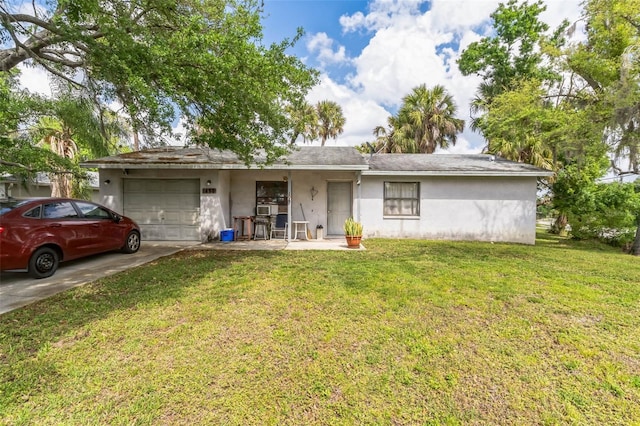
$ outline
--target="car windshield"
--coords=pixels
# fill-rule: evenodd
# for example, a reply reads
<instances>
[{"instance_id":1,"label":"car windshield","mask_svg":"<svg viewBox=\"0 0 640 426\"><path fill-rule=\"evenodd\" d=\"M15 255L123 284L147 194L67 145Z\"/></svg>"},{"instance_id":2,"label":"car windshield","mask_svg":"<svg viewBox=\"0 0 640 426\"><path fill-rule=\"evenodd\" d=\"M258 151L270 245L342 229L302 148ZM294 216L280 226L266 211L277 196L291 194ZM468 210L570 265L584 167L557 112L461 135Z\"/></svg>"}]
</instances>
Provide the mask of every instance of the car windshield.
<instances>
[{"instance_id":1,"label":"car windshield","mask_svg":"<svg viewBox=\"0 0 640 426\"><path fill-rule=\"evenodd\" d=\"M0 201L0 216L27 202L26 200L3 200L5 201Z\"/></svg>"}]
</instances>

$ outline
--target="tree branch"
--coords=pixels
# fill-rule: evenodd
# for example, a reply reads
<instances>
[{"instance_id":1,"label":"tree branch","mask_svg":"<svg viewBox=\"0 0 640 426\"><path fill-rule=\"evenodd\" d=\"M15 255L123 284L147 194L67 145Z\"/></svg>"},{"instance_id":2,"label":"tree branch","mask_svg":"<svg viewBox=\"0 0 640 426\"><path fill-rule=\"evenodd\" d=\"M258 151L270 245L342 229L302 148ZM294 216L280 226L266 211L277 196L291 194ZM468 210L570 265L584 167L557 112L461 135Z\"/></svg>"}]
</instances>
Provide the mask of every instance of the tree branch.
<instances>
[{"instance_id":1,"label":"tree branch","mask_svg":"<svg viewBox=\"0 0 640 426\"><path fill-rule=\"evenodd\" d=\"M36 171L20 163L13 162L0 159L0 165L8 166L11 167L15 167L23 169L29 172L33 172Z\"/></svg>"},{"instance_id":2,"label":"tree branch","mask_svg":"<svg viewBox=\"0 0 640 426\"><path fill-rule=\"evenodd\" d=\"M44 62L38 61L38 63L48 71L53 74L64 80L77 87L83 88L85 87L84 85L73 80L62 73L52 68L47 64Z\"/></svg>"},{"instance_id":3,"label":"tree branch","mask_svg":"<svg viewBox=\"0 0 640 426\"><path fill-rule=\"evenodd\" d=\"M41 52L38 58L57 64L69 67L70 68L76 68L81 67L85 64L83 60L74 61L66 58L62 55L54 52L52 56L46 52ZM44 66L40 60L37 61Z\"/></svg>"},{"instance_id":4,"label":"tree branch","mask_svg":"<svg viewBox=\"0 0 640 426\"><path fill-rule=\"evenodd\" d=\"M61 35L59 28L49 22L28 14L16 14L0 13L0 19L8 24L15 24L26 23L31 24L44 29L54 34Z\"/></svg>"}]
</instances>

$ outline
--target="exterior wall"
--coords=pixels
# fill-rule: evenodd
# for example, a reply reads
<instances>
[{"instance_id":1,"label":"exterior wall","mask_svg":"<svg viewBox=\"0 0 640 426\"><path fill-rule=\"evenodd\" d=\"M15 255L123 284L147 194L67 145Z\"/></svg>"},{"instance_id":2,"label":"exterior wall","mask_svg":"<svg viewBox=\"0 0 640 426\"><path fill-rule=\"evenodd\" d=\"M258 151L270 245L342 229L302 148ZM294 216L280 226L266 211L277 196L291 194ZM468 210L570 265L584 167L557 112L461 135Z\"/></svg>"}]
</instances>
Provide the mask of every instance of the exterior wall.
<instances>
[{"instance_id":1,"label":"exterior wall","mask_svg":"<svg viewBox=\"0 0 640 426\"><path fill-rule=\"evenodd\" d=\"M2 189L0 189L0 198L4 198L9 196L18 199L22 198L43 197L51 197L51 189L49 185L38 185L28 184L26 187L19 183L2 183Z\"/></svg>"},{"instance_id":2,"label":"exterior wall","mask_svg":"<svg viewBox=\"0 0 640 426\"><path fill-rule=\"evenodd\" d=\"M249 170L247 171L233 171L231 179L231 216L255 215L256 202L256 181L282 181L291 179L291 194L290 198L291 212L291 220L304 220L302 210L304 208L304 217L309 223L309 227L314 238L316 237L316 225L322 225L326 230L327 226L327 181L340 181L355 182L357 173L348 171L343 172L317 171L273 171ZM312 197L311 192L312 186L318 193ZM354 200L357 195L354 189Z\"/></svg>"},{"instance_id":3,"label":"exterior wall","mask_svg":"<svg viewBox=\"0 0 640 426\"><path fill-rule=\"evenodd\" d=\"M200 179L201 190L200 207L201 241L219 238L221 230L233 227L233 216L248 216L255 215L256 189L256 181L266 181L291 180L291 220L303 220L301 205L314 238L317 224L327 228L327 181L342 181L355 182L356 172L299 171L239 170L204 170L192 169L178 170L130 169L125 175L122 170L112 169L101 169L100 174L100 197L99 202L119 213L123 213L123 179ZM216 188L216 194L201 193L204 188ZM312 200L311 187L318 191ZM211 186L205 183L211 179ZM354 188L354 200L357 195Z\"/></svg>"},{"instance_id":4,"label":"exterior wall","mask_svg":"<svg viewBox=\"0 0 640 426\"><path fill-rule=\"evenodd\" d=\"M0 182L0 199L10 196L14 198L42 198L51 197L51 188L49 184L28 184L26 187L20 183L8 182ZM91 198L92 201L100 203L101 198L98 189L92 191Z\"/></svg>"},{"instance_id":5,"label":"exterior wall","mask_svg":"<svg viewBox=\"0 0 640 426\"><path fill-rule=\"evenodd\" d=\"M366 237L409 238L460 240L500 241L530 244L535 244L536 182L536 177L421 177L363 176L361 192L361 219ZM401 182L420 182L420 217L414 218L383 217L383 186L385 181Z\"/></svg>"},{"instance_id":6,"label":"exterior wall","mask_svg":"<svg viewBox=\"0 0 640 426\"><path fill-rule=\"evenodd\" d=\"M220 231L230 226L230 221L225 212L228 212L229 188L229 173L225 171L189 169L183 170L129 169L125 174L123 170L113 169L101 169L99 178L100 186L100 198L99 202L119 213L123 214L123 197L124 179L200 179L200 231L201 241L219 238ZM204 193L204 188L216 188L216 193ZM207 181L212 181L208 186Z\"/></svg>"},{"instance_id":7,"label":"exterior wall","mask_svg":"<svg viewBox=\"0 0 640 426\"><path fill-rule=\"evenodd\" d=\"M233 216L255 215L256 181L291 181L291 220L303 220L301 205L314 238L317 224L327 229L327 181L352 181L353 189L352 215L363 223L366 237L441 239L460 240L504 241L531 244L535 243L536 177L388 177L365 175L360 177L358 172L241 170L203 170L195 169L175 170L133 169L124 174L122 170L104 169L100 171L100 197L97 201L118 212L123 213L123 179L199 179L201 188L200 201L200 240L218 239L221 230L233 227ZM383 187L384 181L420 182L420 218L383 217ZM216 194L204 193L206 188L216 188ZM317 191L312 200L311 187Z\"/></svg>"}]
</instances>

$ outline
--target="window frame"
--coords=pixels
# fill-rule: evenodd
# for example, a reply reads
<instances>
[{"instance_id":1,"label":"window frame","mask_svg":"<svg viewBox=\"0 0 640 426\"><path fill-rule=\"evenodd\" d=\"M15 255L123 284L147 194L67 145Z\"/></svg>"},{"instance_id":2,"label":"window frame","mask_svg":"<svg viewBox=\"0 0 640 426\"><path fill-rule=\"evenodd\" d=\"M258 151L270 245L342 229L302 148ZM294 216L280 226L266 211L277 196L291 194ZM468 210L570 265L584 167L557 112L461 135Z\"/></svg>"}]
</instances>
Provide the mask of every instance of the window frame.
<instances>
[{"instance_id":1,"label":"window frame","mask_svg":"<svg viewBox=\"0 0 640 426\"><path fill-rule=\"evenodd\" d=\"M101 206L91 202L85 201L78 201L74 203L80 212L82 218L92 220L113 220L112 214L105 208ZM88 206L92 207L92 210L85 212L82 206ZM99 215L91 214L87 214L97 211L101 212L103 213Z\"/></svg>"},{"instance_id":2,"label":"window frame","mask_svg":"<svg viewBox=\"0 0 640 426\"><path fill-rule=\"evenodd\" d=\"M80 219L80 215L73 202L69 201L50 201L42 204L41 218L45 220L76 220ZM63 206L67 207L70 206L71 210L68 209L64 210L59 210L61 211L70 213L72 210L75 214L74 215L50 216L48 208L52 208L49 206ZM58 208L54 207L51 211L58 212Z\"/></svg>"},{"instance_id":3,"label":"window frame","mask_svg":"<svg viewBox=\"0 0 640 426\"><path fill-rule=\"evenodd\" d=\"M288 182L284 181L271 181L265 180L263 181L256 181L255 196L256 206L262 204L273 205L277 205L280 207L286 207L288 204ZM268 187L266 196L259 196L259 191L260 185ZM279 192L273 192L275 187L282 187L278 189Z\"/></svg>"},{"instance_id":4,"label":"window frame","mask_svg":"<svg viewBox=\"0 0 640 426\"><path fill-rule=\"evenodd\" d=\"M403 219L420 218L420 203L421 199L420 194L420 181L383 181L383 218L398 218ZM416 197L391 197L387 195L388 190L390 190L387 185L404 185L402 184L411 185L416 185ZM388 201L395 201L397 204L409 200L412 202L412 207L415 202L415 211L412 210L411 214L395 213L391 213L386 210L390 207L387 204Z\"/></svg>"}]
</instances>

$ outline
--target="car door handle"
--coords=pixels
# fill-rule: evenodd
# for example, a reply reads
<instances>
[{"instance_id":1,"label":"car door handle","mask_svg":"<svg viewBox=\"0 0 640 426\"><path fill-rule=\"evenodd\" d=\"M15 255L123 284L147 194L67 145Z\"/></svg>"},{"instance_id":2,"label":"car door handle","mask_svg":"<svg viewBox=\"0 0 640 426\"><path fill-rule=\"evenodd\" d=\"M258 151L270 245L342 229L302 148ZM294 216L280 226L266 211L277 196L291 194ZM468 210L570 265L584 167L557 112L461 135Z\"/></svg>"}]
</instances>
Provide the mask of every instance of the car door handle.
<instances>
[{"instance_id":1,"label":"car door handle","mask_svg":"<svg viewBox=\"0 0 640 426\"><path fill-rule=\"evenodd\" d=\"M49 227L61 227L61 224L59 223L52 223L54 224L50 224Z\"/></svg>"}]
</instances>

